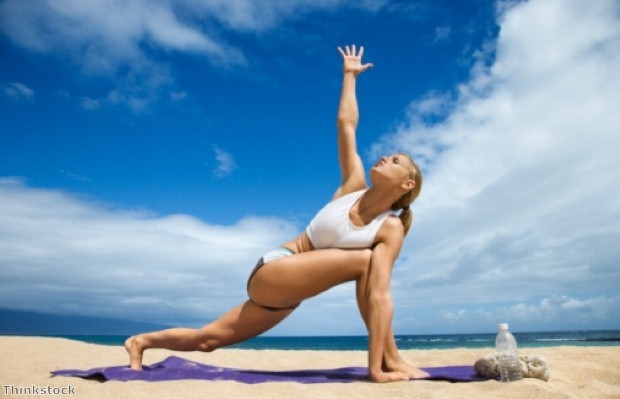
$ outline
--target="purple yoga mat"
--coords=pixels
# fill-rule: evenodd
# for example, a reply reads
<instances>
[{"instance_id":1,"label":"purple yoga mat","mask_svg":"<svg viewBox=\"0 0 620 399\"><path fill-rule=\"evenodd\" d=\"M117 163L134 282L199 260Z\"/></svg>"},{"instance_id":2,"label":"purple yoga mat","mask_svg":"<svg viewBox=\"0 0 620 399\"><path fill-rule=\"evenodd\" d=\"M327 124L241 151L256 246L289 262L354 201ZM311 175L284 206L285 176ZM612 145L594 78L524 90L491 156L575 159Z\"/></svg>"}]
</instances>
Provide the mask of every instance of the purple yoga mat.
<instances>
[{"instance_id":1,"label":"purple yoga mat","mask_svg":"<svg viewBox=\"0 0 620 399\"><path fill-rule=\"evenodd\" d=\"M80 370L70 369L51 371L53 376L69 376L85 378L102 381L130 381L134 380L147 381L163 381L187 379L194 379L214 381L235 381L250 384L269 382L294 382L310 384L317 383L368 381L366 367L349 367L333 369L317 369L282 371L267 371L218 367L192 361L175 356L171 356L162 361L145 367L143 371L135 371L126 366L117 366L93 368L88 370ZM472 366L447 366L443 367L428 367L422 368L430 374L429 380L440 380L454 382L467 382L488 380L488 378L477 376Z\"/></svg>"}]
</instances>

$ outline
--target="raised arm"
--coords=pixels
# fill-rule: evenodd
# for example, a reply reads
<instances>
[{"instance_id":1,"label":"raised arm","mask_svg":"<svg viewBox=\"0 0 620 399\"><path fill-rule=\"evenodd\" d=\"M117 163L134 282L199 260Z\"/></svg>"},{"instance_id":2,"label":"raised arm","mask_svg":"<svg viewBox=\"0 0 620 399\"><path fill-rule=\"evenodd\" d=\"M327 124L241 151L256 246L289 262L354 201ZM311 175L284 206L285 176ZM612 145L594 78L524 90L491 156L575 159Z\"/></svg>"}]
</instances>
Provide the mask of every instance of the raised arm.
<instances>
[{"instance_id":1,"label":"raised arm","mask_svg":"<svg viewBox=\"0 0 620 399\"><path fill-rule=\"evenodd\" d=\"M338 46L339 51L343 58L343 83L337 118L339 158L342 176L342 182L334 197L335 198L367 187L364 168L356 147L356 131L359 119L359 113L356 95L356 80L358 75L374 65L368 63L363 65L361 61L364 50L363 45L356 54L356 46L345 46L344 50Z\"/></svg>"}]
</instances>

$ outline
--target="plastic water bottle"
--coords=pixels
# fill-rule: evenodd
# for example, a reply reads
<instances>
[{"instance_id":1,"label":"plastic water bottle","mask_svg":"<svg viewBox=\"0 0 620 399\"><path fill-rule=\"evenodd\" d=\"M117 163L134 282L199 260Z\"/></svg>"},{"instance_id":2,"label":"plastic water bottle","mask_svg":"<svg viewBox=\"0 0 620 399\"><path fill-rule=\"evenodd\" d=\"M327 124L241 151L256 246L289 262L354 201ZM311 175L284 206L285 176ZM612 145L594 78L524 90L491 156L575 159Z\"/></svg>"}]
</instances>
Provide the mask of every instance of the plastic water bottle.
<instances>
[{"instance_id":1,"label":"plastic water bottle","mask_svg":"<svg viewBox=\"0 0 620 399\"><path fill-rule=\"evenodd\" d=\"M501 323L497 326L499 331L496 337L496 352L499 364L501 379L502 382L509 382L523 379L521 366L518 355L517 343L514 337L508 329L508 323Z\"/></svg>"}]
</instances>

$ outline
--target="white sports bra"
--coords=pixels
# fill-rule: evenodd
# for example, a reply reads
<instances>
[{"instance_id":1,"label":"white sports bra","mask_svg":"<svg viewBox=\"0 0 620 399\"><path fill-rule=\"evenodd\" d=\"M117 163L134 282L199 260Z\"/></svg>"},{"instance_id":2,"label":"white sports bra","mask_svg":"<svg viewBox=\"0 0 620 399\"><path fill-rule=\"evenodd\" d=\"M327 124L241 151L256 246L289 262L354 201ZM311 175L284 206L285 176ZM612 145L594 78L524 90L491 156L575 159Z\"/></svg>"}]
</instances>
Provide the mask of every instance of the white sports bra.
<instances>
[{"instance_id":1,"label":"white sports bra","mask_svg":"<svg viewBox=\"0 0 620 399\"><path fill-rule=\"evenodd\" d=\"M306 233L315 249L334 248L369 248L373 245L377 233L383 222L388 216L392 215L392 211L388 211L380 215L367 225L362 227L354 226L349 217L349 212L351 208L356 202L367 190L362 190L345 195L330 202L319 211L306 228Z\"/></svg>"}]
</instances>

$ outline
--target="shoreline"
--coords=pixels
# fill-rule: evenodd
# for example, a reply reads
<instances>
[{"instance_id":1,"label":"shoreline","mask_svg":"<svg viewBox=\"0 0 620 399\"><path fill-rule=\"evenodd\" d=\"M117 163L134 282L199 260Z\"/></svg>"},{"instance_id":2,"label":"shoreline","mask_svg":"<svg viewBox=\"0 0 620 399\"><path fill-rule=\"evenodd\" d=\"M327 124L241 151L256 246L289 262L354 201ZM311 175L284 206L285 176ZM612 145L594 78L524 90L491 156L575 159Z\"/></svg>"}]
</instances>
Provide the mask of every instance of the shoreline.
<instances>
[{"instance_id":1,"label":"shoreline","mask_svg":"<svg viewBox=\"0 0 620 399\"><path fill-rule=\"evenodd\" d=\"M229 347L235 349L309 350L324 350L345 351L366 350L368 344L366 335L345 335L343 336L260 336ZM583 331L576 330L572 331L554 331L520 332L514 333L520 348L526 350L532 348L566 346L620 346L620 330L593 330ZM396 335L397 344L401 350L455 349L464 348L476 349L481 348L494 348L496 335L492 333L470 333L466 334L434 334ZM0 336L15 336L51 338L64 338L89 343L111 346L123 346L126 339L129 335L109 334L12 334L0 334Z\"/></svg>"},{"instance_id":2,"label":"shoreline","mask_svg":"<svg viewBox=\"0 0 620 399\"><path fill-rule=\"evenodd\" d=\"M325 384L269 383L250 385L227 381L180 380L153 383L147 382L99 382L70 377L51 377L49 372L59 369L79 369L128 364L126 351L122 347L93 344L64 338L27 337L19 336L0 336L0 384L4 386L73 387L78 398L132 398L139 397L162 398L168 397L251 398L258 397L283 398L350 397L375 399L378 394L393 397L444 398L451 399L468 397L485 398L503 397L508 398L620 398L620 346L564 346L525 348L519 352L524 355L544 355L550 365L551 377L548 382L531 378L508 384L492 381L465 383L452 383L440 381L414 381L386 384L375 384L362 382ZM330 368L366 365L366 351L358 351L239 349L222 349L211 353L150 350L145 353L144 365L160 361L172 354L195 361L225 367L260 370L289 370ZM472 365L476 359L492 352L492 348L459 348L455 349L414 349L401 351L403 357L419 366ZM5 397L23 397L23 395L13 395L2 392Z\"/></svg>"}]
</instances>

